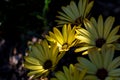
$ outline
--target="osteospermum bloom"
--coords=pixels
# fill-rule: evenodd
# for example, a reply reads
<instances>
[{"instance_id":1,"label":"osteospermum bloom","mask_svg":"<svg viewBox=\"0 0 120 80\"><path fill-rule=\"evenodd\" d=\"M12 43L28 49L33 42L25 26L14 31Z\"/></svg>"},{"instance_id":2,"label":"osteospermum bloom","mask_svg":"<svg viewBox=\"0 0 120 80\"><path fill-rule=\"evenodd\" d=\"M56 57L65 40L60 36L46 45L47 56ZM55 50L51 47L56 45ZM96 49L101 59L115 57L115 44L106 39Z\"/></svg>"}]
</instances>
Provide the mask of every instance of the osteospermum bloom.
<instances>
[{"instance_id":1,"label":"osteospermum bloom","mask_svg":"<svg viewBox=\"0 0 120 80\"><path fill-rule=\"evenodd\" d=\"M118 68L120 65L120 56L115 58L116 59L113 59L115 52L114 54L114 49L113 47L109 48L105 46L104 46L102 50L100 52L98 49L94 49L94 51L92 51L90 50L88 55L90 60L87 59L82 57L78 57L77 60L78 58L78 64L77 62L76 67L79 68L77 69L81 71L82 70L85 68L87 68L87 77L86 75L85 80L120 80L120 68Z\"/></svg>"},{"instance_id":2,"label":"osteospermum bloom","mask_svg":"<svg viewBox=\"0 0 120 80\"><path fill-rule=\"evenodd\" d=\"M85 51L86 49L86 52L84 54L86 53L87 55L87 50L93 48L97 47L98 49L102 49L100 48L104 45L111 46L115 47L115 49L120 49L120 44L118 43L117 42L117 41L120 37L120 35L117 35L117 33L119 30L120 26L116 26L115 28L112 28L114 21L114 17L111 16L106 19L104 23L103 18L101 15L100 15L97 22L95 19L96 18L91 18L91 21L87 20L88 19L84 20L85 25L85 29L81 28L82 29L78 29L76 30L78 35L77 34L77 39L81 40L81 43L84 43L85 45L76 49L75 52Z\"/></svg>"},{"instance_id":3,"label":"osteospermum bloom","mask_svg":"<svg viewBox=\"0 0 120 80\"><path fill-rule=\"evenodd\" d=\"M25 58L24 67L30 70L30 73L29 71L28 76L38 77L41 76L47 76L49 72L55 69L55 67L60 59L61 59L64 54L65 53L59 53L59 50L56 44L49 46L46 40L42 40L40 44L36 43L33 45L31 45L30 50L28 52L28 56L25 56Z\"/></svg>"},{"instance_id":4,"label":"osteospermum bloom","mask_svg":"<svg viewBox=\"0 0 120 80\"><path fill-rule=\"evenodd\" d=\"M76 67L71 64L70 65L68 69L66 66L63 66L63 72L61 71L56 72L55 75L56 78L52 78L49 80L83 80L83 79L85 75L87 70L85 69L80 72L80 71L76 69Z\"/></svg>"},{"instance_id":5,"label":"osteospermum bloom","mask_svg":"<svg viewBox=\"0 0 120 80\"><path fill-rule=\"evenodd\" d=\"M78 5L78 7L74 1L72 1L69 3L71 4L65 7L62 7L63 12L57 12L61 15L57 16L58 20L55 21L58 22L58 25L62 25L72 23L70 24L81 25L83 23L83 19L87 18L90 11L93 6L94 1L93 3L93 1L89 2L89 0L79 0Z\"/></svg>"},{"instance_id":6,"label":"osteospermum bloom","mask_svg":"<svg viewBox=\"0 0 120 80\"><path fill-rule=\"evenodd\" d=\"M58 31L60 30L55 27L54 26L53 31L52 33L50 30L49 35L46 35L46 39L49 41L53 43L57 43L58 46L60 51L67 51L71 48L69 47L73 47L75 45L76 41L75 36L76 36L75 31L75 27L76 27L75 25L72 29L70 24L67 25L65 24L62 29L62 32Z\"/></svg>"}]
</instances>

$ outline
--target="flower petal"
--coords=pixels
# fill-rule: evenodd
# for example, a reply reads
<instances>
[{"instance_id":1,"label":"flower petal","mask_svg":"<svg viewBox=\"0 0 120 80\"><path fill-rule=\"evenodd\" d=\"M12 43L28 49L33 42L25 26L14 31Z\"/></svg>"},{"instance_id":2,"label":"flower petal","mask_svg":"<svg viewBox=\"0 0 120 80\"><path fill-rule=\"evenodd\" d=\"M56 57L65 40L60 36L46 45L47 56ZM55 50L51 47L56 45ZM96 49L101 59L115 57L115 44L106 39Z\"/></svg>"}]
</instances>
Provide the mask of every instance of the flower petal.
<instances>
[{"instance_id":1,"label":"flower petal","mask_svg":"<svg viewBox=\"0 0 120 80\"><path fill-rule=\"evenodd\" d=\"M88 20L87 19L84 19L84 24L88 32L89 32L89 35L91 35L94 40L98 38L98 34L93 24ZM91 33L91 34L90 34Z\"/></svg>"},{"instance_id":2,"label":"flower petal","mask_svg":"<svg viewBox=\"0 0 120 80\"><path fill-rule=\"evenodd\" d=\"M26 62L32 65L37 65L35 66L39 65L40 65L40 64L38 60L34 58L29 56L25 56L24 58Z\"/></svg>"},{"instance_id":3,"label":"flower petal","mask_svg":"<svg viewBox=\"0 0 120 80\"><path fill-rule=\"evenodd\" d=\"M97 49L91 49L87 52L89 52L88 55L93 64L95 64L97 68L102 68L103 64L103 61L102 56Z\"/></svg>"},{"instance_id":4,"label":"flower petal","mask_svg":"<svg viewBox=\"0 0 120 80\"><path fill-rule=\"evenodd\" d=\"M104 80L120 80L120 77L108 77Z\"/></svg>"},{"instance_id":5,"label":"flower petal","mask_svg":"<svg viewBox=\"0 0 120 80\"><path fill-rule=\"evenodd\" d=\"M103 31L104 33L103 28L103 18L101 14L98 19L98 25L97 26L99 37L103 37Z\"/></svg>"},{"instance_id":6,"label":"flower petal","mask_svg":"<svg viewBox=\"0 0 120 80\"><path fill-rule=\"evenodd\" d=\"M109 76L112 76L116 77L120 76L120 68L112 70L109 72Z\"/></svg>"},{"instance_id":7,"label":"flower petal","mask_svg":"<svg viewBox=\"0 0 120 80\"><path fill-rule=\"evenodd\" d=\"M120 50L120 44L118 43L114 43L115 47L116 50Z\"/></svg>"},{"instance_id":8,"label":"flower petal","mask_svg":"<svg viewBox=\"0 0 120 80\"><path fill-rule=\"evenodd\" d=\"M113 47L110 47L110 48L106 48L106 51L104 47L102 47L102 57L103 57L103 65L105 69L108 69L108 68L111 62L111 63L114 55L114 48ZM106 46L107 47L107 46ZM104 51L103 50L104 50Z\"/></svg>"},{"instance_id":9,"label":"flower petal","mask_svg":"<svg viewBox=\"0 0 120 80\"><path fill-rule=\"evenodd\" d=\"M75 26L74 25L73 29L67 31L69 31L68 34L68 44L71 44L75 39ZM70 27L71 29L71 27L69 23L68 28Z\"/></svg>"},{"instance_id":10,"label":"flower petal","mask_svg":"<svg viewBox=\"0 0 120 80\"><path fill-rule=\"evenodd\" d=\"M74 15L77 19L79 16L79 14L78 9L74 1L71 1L70 3L71 13L72 11Z\"/></svg>"},{"instance_id":11,"label":"flower petal","mask_svg":"<svg viewBox=\"0 0 120 80\"><path fill-rule=\"evenodd\" d=\"M54 27L53 29L54 33L55 36L58 42L62 45L64 41L63 42L63 37L61 33L58 29Z\"/></svg>"},{"instance_id":12,"label":"flower petal","mask_svg":"<svg viewBox=\"0 0 120 80\"><path fill-rule=\"evenodd\" d=\"M92 1L88 4L87 5L87 6L85 10L84 17L86 17L89 13L90 12L92 7L93 7L94 1Z\"/></svg>"},{"instance_id":13,"label":"flower petal","mask_svg":"<svg viewBox=\"0 0 120 80\"><path fill-rule=\"evenodd\" d=\"M68 19L68 20L72 20L72 18L62 12L59 11L58 13L62 16Z\"/></svg>"},{"instance_id":14,"label":"flower petal","mask_svg":"<svg viewBox=\"0 0 120 80\"><path fill-rule=\"evenodd\" d=\"M76 18L73 13L72 13L69 5L66 7L62 7L62 9L66 14L67 15L73 19L71 20L75 20Z\"/></svg>"},{"instance_id":15,"label":"flower petal","mask_svg":"<svg viewBox=\"0 0 120 80\"><path fill-rule=\"evenodd\" d=\"M107 18L104 24L104 38L106 39L107 38L109 34L113 24L115 20L115 18L111 16Z\"/></svg>"},{"instance_id":16,"label":"flower petal","mask_svg":"<svg viewBox=\"0 0 120 80\"><path fill-rule=\"evenodd\" d=\"M96 76L92 75L88 75L86 76L85 76L84 80L98 80L98 78Z\"/></svg>"},{"instance_id":17,"label":"flower petal","mask_svg":"<svg viewBox=\"0 0 120 80\"><path fill-rule=\"evenodd\" d=\"M60 71L59 71L54 75L56 76L58 80L66 80L66 77L63 75L65 74Z\"/></svg>"},{"instance_id":18,"label":"flower petal","mask_svg":"<svg viewBox=\"0 0 120 80\"><path fill-rule=\"evenodd\" d=\"M120 28L120 26L118 26L114 28L110 33L108 37L109 38L110 38L116 35L117 31L118 32Z\"/></svg>"},{"instance_id":19,"label":"flower petal","mask_svg":"<svg viewBox=\"0 0 120 80\"><path fill-rule=\"evenodd\" d=\"M67 42L68 36L67 29L67 25L65 24L62 29L63 36L64 40L64 42Z\"/></svg>"},{"instance_id":20,"label":"flower petal","mask_svg":"<svg viewBox=\"0 0 120 80\"><path fill-rule=\"evenodd\" d=\"M69 69L65 66L63 66L64 73L67 79L70 80L70 73Z\"/></svg>"},{"instance_id":21,"label":"flower petal","mask_svg":"<svg viewBox=\"0 0 120 80\"><path fill-rule=\"evenodd\" d=\"M79 63L75 65L77 66L76 67L80 70L83 69L87 69L87 73L94 74L95 74L96 70L97 72L97 67L96 69L95 65L85 58L81 57L78 57L77 59Z\"/></svg>"},{"instance_id":22,"label":"flower petal","mask_svg":"<svg viewBox=\"0 0 120 80\"><path fill-rule=\"evenodd\" d=\"M38 77L44 73L48 71L49 70L41 70L43 71L39 70L35 70L37 71L30 71L28 74L28 76L32 76L33 75L37 77Z\"/></svg>"},{"instance_id":23,"label":"flower petal","mask_svg":"<svg viewBox=\"0 0 120 80\"><path fill-rule=\"evenodd\" d=\"M84 46L86 47L82 47L75 49L75 52L79 52L84 51L88 49L93 48L93 46Z\"/></svg>"},{"instance_id":24,"label":"flower petal","mask_svg":"<svg viewBox=\"0 0 120 80\"><path fill-rule=\"evenodd\" d=\"M110 64L108 68L109 72L110 71L118 67L119 65L120 67L120 56L116 58L110 63Z\"/></svg>"},{"instance_id":25,"label":"flower petal","mask_svg":"<svg viewBox=\"0 0 120 80\"><path fill-rule=\"evenodd\" d=\"M110 43L115 42L120 38L120 35L114 35L114 36L107 38L107 39L106 43Z\"/></svg>"},{"instance_id":26,"label":"flower petal","mask_svg":"<svg viewBox=\"0 0 120 80\"><path fill-rule=\"evenodd\" d=\"M91 40L88 38L84 36L76 36L76 38L80 40L81 43L86 43L90 45L93 45L94 47L95 43L93 40Z\"/></svg>"}]
</instances>

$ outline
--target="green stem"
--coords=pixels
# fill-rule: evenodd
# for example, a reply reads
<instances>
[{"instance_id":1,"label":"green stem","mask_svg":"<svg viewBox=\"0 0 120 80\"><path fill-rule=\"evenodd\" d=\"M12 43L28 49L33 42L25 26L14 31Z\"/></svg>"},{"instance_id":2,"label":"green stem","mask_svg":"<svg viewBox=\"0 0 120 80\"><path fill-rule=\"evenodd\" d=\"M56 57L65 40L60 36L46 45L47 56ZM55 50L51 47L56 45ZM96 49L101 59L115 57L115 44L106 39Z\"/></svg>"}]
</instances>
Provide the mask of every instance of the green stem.
<instances>
[{"instance_id":1,"label":"green stem","mask_svg":"<svg viewBox=\"0 0 120 80\"><path fill-rule=\"evenodd\" d=\"M49 10L49 5L51 1L52 0L45 0L44 5L43 12L42 17L43 15L43 22L45 30L49 30L48 21L46 15L47 17L48 8Z\"/></svg>"}]
</instances>

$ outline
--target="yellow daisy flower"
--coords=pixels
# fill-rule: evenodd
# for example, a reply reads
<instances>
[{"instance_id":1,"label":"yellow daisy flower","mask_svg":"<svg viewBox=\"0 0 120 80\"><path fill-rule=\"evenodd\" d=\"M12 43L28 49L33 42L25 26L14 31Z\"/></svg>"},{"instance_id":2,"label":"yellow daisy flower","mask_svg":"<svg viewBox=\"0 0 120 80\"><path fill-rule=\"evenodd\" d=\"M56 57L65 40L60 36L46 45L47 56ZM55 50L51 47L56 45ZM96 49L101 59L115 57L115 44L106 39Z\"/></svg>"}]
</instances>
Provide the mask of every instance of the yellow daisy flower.
<instances>
[{"instance_id":1,"label":"yellow daisy flower","mask_svg":"<svg viewBox=\"0 0 120 80\"><path fill-rule=\"evenodd\" d=\"M37 43L33 45L31 45L28 56L25 56L25 58L24 67L30 70L30 73L29 71L28 76L32 76L36 77L43 76L47 76L49 72L55 69L55 67L60 59L61 59L64 54L65 53L59 53L59 48L58 50L57 44L51 45L51 46L50 48L46 40L42 40L40 44Z\"/></svg>"},{"instance_id":2,"label":"yellow daisy flower","mask_svg":"<svg viewBox=\"0 0 120 80\"><path fill-rule=\"evenodd\" d=\"M70 24L69 23L77 25L81 25L83 23L83 19L87 18L90 11L93 6L94 1L93 3L93 1L89 2L89 0L79 0L78 5L78 7L74 1L72 1L69 3L71 4L65 7L62 7L63 12L58 12L59 14L59 16L55 16L59 19L57 20L55 21L59 24L58 25Z\"/></svg>"},{"instance_id":3,"label":"yellow daisy flower","mask_svg":"<svg viewBox=\"0 0 120 80\"><path fill-rule=\"evenodd\" d=\"M76 69L76 67L71 64L70 65L68 69L66 66L63 66L63 72L61 71L56 72L55 74L56 78L52 78L49 80L83 80L83 79L85 75L87 70L86 69L81 71L80 73L80 71Z\"/></svg>"},{"instance_id":4,"label":"yellow daisy flower","mask_svg":"<svg viewBox=\"0 0 120 80\"><path fill-rule=\"evenodd\" d=\"M54 26L53 31L52 33L50 30L49 35L50 36L46 35L46 39L51 42L53 43L57 43L58 46L60 51L67 51L71 48L70 47L74 46L77 40L75 38L76 34L75 33L75 27L76 27L75 25L72 29L70 24L67 25L65 24L62 29L62 32L61 32L55 27Z\"/></svg>"},{"instance_id":5,"label":"yellow daisy flower","mask_svg":"<svg viewBox=\"0 0 120 80\"><path fill-rule=\"evenodd\" d=\"M117 41L120 37L120 35L115 34L119 31L120 27L120 26L118 26L114 28L112 28L114 21L114 17L111 16L106 19L104 23L103 21L103 17L100 15L98 19L98 23L95 19L96 18L91 18L91 23L90 21L86 19L85 21L84 19L85 27L87 29L80 28L82 29L76 29L76 31L78 35L77 34L77 39L81 40L81 43L84 43L85 45L76 49L75 52L85 51L86 50L97 47L98 49L102 49L100 48L104 45L111 46L115 47L115 48L120 50L120 44L118 43L117 42ZM87 54L87 51L83 53L83 54Z\"/></svg>"},{"instance_id":6,"label":"yellow daisy flower","mask_svg":"<svg viewBox=\"0 0 120 80\"><path fill-rule=\"evenodd\" d=\"M114 55L114 49L113 47L109 48L105 46L101 48L103 48L100 52L98 49L94 49L94 52L93 50L89 50L89 52L88 56L90 60L89 61L88 59L81 57L76 58L78 59L78 64L77 62L76 66L80 71L87 68L87 77L86 75L85 80L120 80L120 68L118 68L120 65L120 56L115 58L116 59L113 59Z\"/></svg>"}]
</instances>

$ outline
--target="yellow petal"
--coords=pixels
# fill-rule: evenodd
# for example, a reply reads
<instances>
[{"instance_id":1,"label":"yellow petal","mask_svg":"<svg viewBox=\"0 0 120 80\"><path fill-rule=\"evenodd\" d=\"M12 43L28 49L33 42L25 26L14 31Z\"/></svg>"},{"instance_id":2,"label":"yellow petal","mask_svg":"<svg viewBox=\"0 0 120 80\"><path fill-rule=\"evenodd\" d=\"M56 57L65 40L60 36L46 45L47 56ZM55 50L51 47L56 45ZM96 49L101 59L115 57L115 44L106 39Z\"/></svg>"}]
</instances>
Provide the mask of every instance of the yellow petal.
<instances>
[{"instance_id":1,"label":"yellow petal","mask_svg":"<svg viewBox=\"0 0 120 80\"><path fill-rule=\"evenodd\" d=\"M54 27L53 29L54 33L55 36L58 42L62 45L64 41L63 42L63 37L61 33L58 29Z\"/></svg>"},{"instance_id":2,"label":"yellow petal","mask_svg":"<svg viewBox=\"0 0 120 80\"><path fill-rule=\"evenodd\" d=\"M25 64L24 67L31 70L36 70L43 71L44 70L42 66L38 65L40 66L30 65Z\"/></svg>"},{"instance_id":3,"label":"yellow petal","mask_svg":"<svg viewBox=\"0 0 120 80\"><path fill-rule=\"evenodd\" d=\"M79 52L89 49L94 47L92 46L85 46L87 47L82 47L75 49L75 52Z\"/></svg>"},{"instance_id":4,"label":"yellow petal","mask_svg":"<svg viewBox=\"0 0 120 80\"><path fill-rule=\"evenodd\" d=\"M68 35L67 30L67 25L65 24L62 29L63 36L64 40L64 42L67 42Z\"/></svg>"},{"instance_id":5,"label":"yellow petal","mask_svg":"<svg viewBox=\"0 0 120 80\"><path fill-rule=\"evenodd\" d=\"M54 39L50 36L47 35L45 36L47 40L52 42L55 43L56 42L55 39Z\"/></svg>"},{"instance_id":6,"label":"yellow petal","mask_svg":"<svg viewBox=\"0 0 120 80\"><path fill-rule=\"evenodd\" d=\"M93 17L91 17L90 20L97 31L97 22L95 18Z\"/></svg>"},{"instance_id":7,"label":"yellow petal","mask_svg":"<svg viewBox=\"0 0 120 80\"><path fill-rule=\"evenodd\" d=\"M36 59L32 57L26 56L24 57L26 58L24 58L26 62L30 64L38 66L36 65L40 65L40 62Z\"/></svg>"},{"instance_id":8,"label":"yellow petal","mask_svg":"<svg viewBox=\"0 0 120 80\"><path fill-rule=\"evenodd\" d=\"M106 43L110 43L115 42L120 38L120 35L117 35L107 38Z\"/></svg>"},{"instance_id":9,"label":"yellow petal","mask_svg":"<svg viewBox=\"0 0 120 80\"><path fill-rule=\"evenodd\" d=\"M41 76L43 73L47 72L47 70L36 70L36 71L31 71L28 73L28 76L31 76L34 75L35 76L38 75L37 77ZM39 74L39 75L38 75Z\"/></svg>"},{"instance_id":10,"label":"yellow petal","mask_svg":"<svg viewBox=\"0 0 120 80\"><path fill-rule=\"evenodd\" d=\"M98 29L97 27L99 36L100 37L102 38L103 36L103 31L104 33L103 26L104 26L103 23L103 18L101 14L98 19L98 26L97 24Z\"/></svg>"},{"instance_id":11,"label":"yellow petal","mask_svg":"<svg viewBox=\"0 0 120 80\"><path fill-rule=\"evenodd\" d=\"M85 19L84 18L84 23L85 27L90 34L91 32L91 36L94 36L92 38L96 39L97 37L98 39L98 34L96 28L95 27L89 20Z\"/></svg>"},{"instance_id":12,"label":"yellow petal","mask_svg":"<svg viewBox=\"0 0 120 80\"><path fill-rule=\"evenodd\" d=\"M30 54L31 54L31 57L33 57L43 62L45 60L43 51L44 50L40 49L34 45L33 47L32 45L32 50ZM42 45L37 44L40 46Z\"/></svg>"},{"instance_id":13,"label":"yellow petal","mask_svg":"<svg viewBox=\"0 0 120 80\"><path fill-rule=\"evenodd\" d=\"M88 51L85 51L81 54L83 55L87 55L88 53Z\"/></svg>"},{"instance_id":14,"label":"yellow petal","mask_svg":"<svg viewBox=\"0 0 120 80\"><path fill-rule=\"evenodd\" d=\"M106 39L108 36L112 27L115 20L115 18L111 16L107 18L104 24L104 38Z\"/></svg>"},{"instance_id":15,"label":"yellow petal","mask_svg":"<svg viewBox=\"0 0 120 80\"><path fill-rule=\"evenodd\" d=\"M75 27L73 27L73 28L68 34L68 44L71 44L75 39Z\"/></svg>"},{"instance_id":16,"label":"yellow petal","mask_svg":"<svg viewBox=\"0 0 120 80\"><path fill-rule=\"evenodd\" d=\"M110 63L110 66L109 64L108 69L109 71L113 70L119 66L120 66L120 56L116 58Z\"/></svg>"},{"instance_id":17,"label":"yellow petal","mask_svg":"<svg viewBox=\"0 0 120 80\"><path fill-rule=\"evenodd\" d=\"M84 17L86 17L88 15L92 8L94 3L94 1L91 1L90 3L85 6L87 6L85 10Z\"/></svg>"},{"instance_id":18,"label":"yellow petal","mask_svg":"<svg viewBox=\"0 0 120 80\"><path fill-rule=\"evenodd\" d=\"M89 45L93 45L94 46L95 45L95 41L89 39L89 38L82 36L76 36L77 39L79 39L81 43L87 43Z\"/></svg>"},{"instance_id":19,"label":"yellow petal","mask_svg":"<svg viewBox=\"0 0 120 80\"><path fill-rule=\"evenodd\" d=\"M45 40L44 40L40 43L42 44L42 48L44 52L45 56L43 57L46 57L48 60L50 56L49 51L49 46L47 41Z\"/></svg>"},{"instance_id":20,"label":"yellow petal","mask_svg":"<svg viewBox=\"0 0 120 80\"><path fill-rule=\"evenodd\" d=\"M108 37L109 38L110 38L116 35L117 31L118 32L120 28L120 26L118 26L114 28L110 33Z\"/></svg>"}]
</instances>

